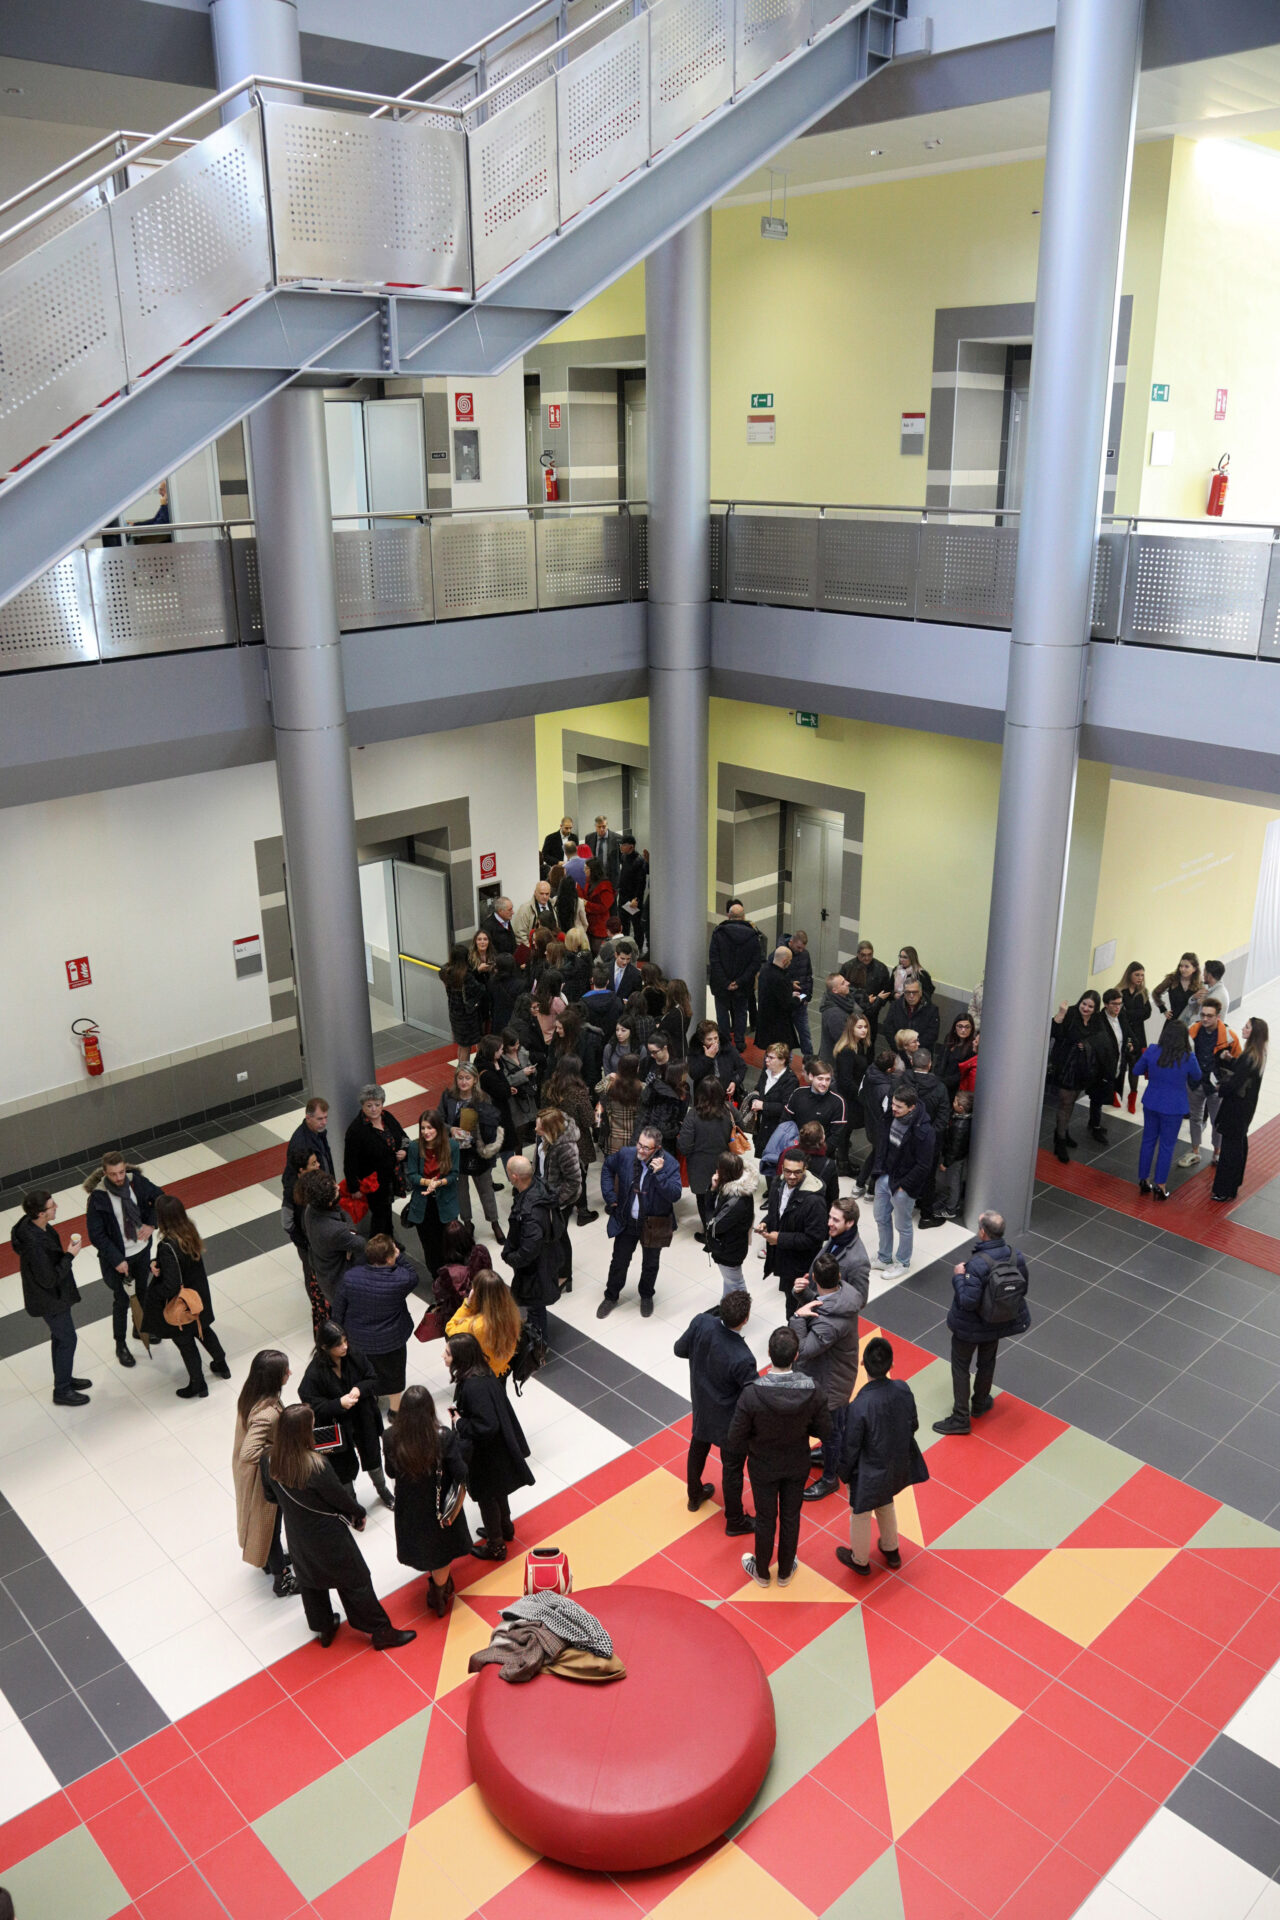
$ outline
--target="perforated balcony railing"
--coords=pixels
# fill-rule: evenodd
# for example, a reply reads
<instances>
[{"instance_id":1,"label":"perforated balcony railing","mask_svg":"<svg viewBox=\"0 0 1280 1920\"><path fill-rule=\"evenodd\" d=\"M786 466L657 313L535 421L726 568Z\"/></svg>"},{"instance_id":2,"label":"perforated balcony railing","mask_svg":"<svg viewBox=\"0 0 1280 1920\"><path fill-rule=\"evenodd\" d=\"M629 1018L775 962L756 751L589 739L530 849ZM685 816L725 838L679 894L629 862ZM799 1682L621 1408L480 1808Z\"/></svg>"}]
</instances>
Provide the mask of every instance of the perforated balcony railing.
<instances>
[{"instance_id":1,"label":"perforated balcony railing","mask_svg":"<svg viewBox=\"0 0 1280 1920\"><path fill-rule=\"evenodd\" d=\"M643 600L647 591L647 510L634 502L592 506L366 516L334 523L340 625L347 631ZM966 626L1009 627L1017 549L1016 516L923 513L906 509L796 507L717 503L710 522L712 599ZM11 672L211 647L256 644L263 640L255 541L250 522L226 522L112 533L70 554L0 609L0 671ZM1091 633L1098 640L1280 661L1280 529L1236 526L1207 530L1202 523L1108 520L1097 543Z\"/></svg>"}]
</instances>

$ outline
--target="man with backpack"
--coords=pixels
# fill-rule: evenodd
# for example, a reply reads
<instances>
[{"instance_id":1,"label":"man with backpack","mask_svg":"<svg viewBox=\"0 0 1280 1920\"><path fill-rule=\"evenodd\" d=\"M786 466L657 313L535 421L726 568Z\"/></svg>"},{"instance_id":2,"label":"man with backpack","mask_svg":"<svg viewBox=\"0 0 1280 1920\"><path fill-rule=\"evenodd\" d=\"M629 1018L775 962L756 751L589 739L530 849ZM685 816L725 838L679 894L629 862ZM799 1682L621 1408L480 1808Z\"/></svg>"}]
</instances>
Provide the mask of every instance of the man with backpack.
<instances>
[{"instance_id":1,"label":"man with backpack","mask_svg":"<svg viewBox=\"0 0 1280 1920\"><path fill-rule=\"evenodd\" d=\"M951 1349L954 1407L949 1416L932 1424L935 1432L945 1435L968 1435L972 1420L989 1411L993 1404L992 1386L1000 1340L1025 1333L1032 1324L1027 1303L1028 1271L1024 1256L1008 1245L1004 1216L989 1210L979 1217L979 1239L967 1261L955 1267L952 1280L954 1299L946 1321L952 1336ZM976 1367L970 1399L970 1370L976 1356Z\"/></svg>"}]
</instances>

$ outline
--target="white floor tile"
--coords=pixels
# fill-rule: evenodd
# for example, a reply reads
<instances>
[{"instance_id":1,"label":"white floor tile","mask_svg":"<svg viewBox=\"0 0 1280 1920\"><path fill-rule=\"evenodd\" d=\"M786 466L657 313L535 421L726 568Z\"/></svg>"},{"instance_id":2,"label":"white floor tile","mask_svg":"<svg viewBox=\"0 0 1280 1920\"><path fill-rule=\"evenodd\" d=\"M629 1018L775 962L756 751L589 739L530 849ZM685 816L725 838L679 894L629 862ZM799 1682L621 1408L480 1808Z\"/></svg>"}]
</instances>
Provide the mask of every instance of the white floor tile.
<instances>
[{"instance_id":1,"label":"white floor tile","mask_svg":"<svg viewBox=\"0 0 1280 1920\"><path fill-rule=\"evenodd\" d=\"M1209 1913L1217 1920L1244 1920L1268 1883L1265 1876L1166 1808L1161 1808L1107 1876L1109 1882L1156 1916L1156 1920L1203 1920Z\"/></svg>"},{"instance_id":2,"label":"white floor tile","mask_svg":"<svg viewBox=\"0 0 1280 1920\"><path fill-rule=\"evenodd\" d=\"M169 1565L168 1555L134 1516L129 1516L50 1551L51 1559L85 1605L92 1610L99 1599L132 1581Z\"/></svg>"},{"instance_id":3,"label":"white floor tile","mask_svg":"<svg viewBox=\"0 0 1280 1920\"><path fill-rule=\"evenodd\" d=\"M1275 1766L1280 1767L1280 1666L1269 1673L1227 1725L1224 1730L1232 1739L1256 1752Z\"/></svg>"},{"instance_id":4,"label":"white floor tile","mask_svg":"<svg viewBox=\"0 0 1280 1920\"><path fill-rule=\"evenodd\" d=\"M127 1508L103 1475L91 1470L77 1479L22 1495L10 1483L6 1464L5 1479L10 1503L47 1552L100 1531L104 1527L127 1517Z\"/></svg>"},{"instance_id":5,"label":"white floor tile","mask_svg":"<svg viewBox=\"0 0 1280 1920\"><path fill-rule=\"evenodd\" d=\"M224 1533L234 1537L234 1501L230 1491L207 1476L203 1482L141 1508L137 1515L144 1527L171 1558L176 1558Z\"/></svg>"},{"instance_id":6,"label":"white floor tile","mask_svg":"<svg viewBox=\"0 0 1280 1920\"><path fill-rule=\"evenodd\" d=\"M57 1780L22 1724L13 1723L0 1730L0 1822L10 1820L59 1790Z\"/></svg>"},{"instance_id":7,"label":"white floor tile","mask_svg":"<svg viewBox=\"0 0 1280 1920\"><path fill-rule=\"evenodd\" d=\"M387 1104L392 1105L421 1094L425 1091L422 1082L416 1079L405 1077L401 1077L393 1080L382 1082Z\"/></svg>"},{"instance_id":8,"label":"white floor tile","mask_svg":"<svg viewBox=\"0 0 1280 1920\"><path fill-rule=\"evenodd\" d=\"M6 1454L3 1467L3 1489L11 1504L24 1510L31 1503L92 1471L85 1457L71 1441L56 1433L50 1433L36 1444Z\"/></svg>"},{"instance_id":9,"label":"white floor tile","mask_svg":"<svg viewBox=\"0 0 1280 1920\"><path fill-rule=\"evenodd\" d=\"M95 1618L129 1663L136 1662L137 1658L199 1622L214 1617L212 1608L176 1565L170 1563L145 1574L95 1601L92 1610Z\"/></svg>"},{"instance_id":10,"label":"white floor tile","mask_svg":"<svg viewBox=\"0 0 1280 1920\"><path fill-rule=\"evenodd\" d=\"M1151 1909L1143 1906L1105 1879L1094 1890L1077 1910L1073 1920L1153 1920Z\"/></svg>"},{"instance_id":11,"label":"white floor tile","mask_svg":"<svg viewBox=\"0 0 1280 1920\"><path fill-rule=\"evenodd\" d=\"M214 1699L261 1669L261 1662L225 1621L213 1615L183 1630L137 1658L132 1664L137 1675L171 1719L177 1719Z\"/></svg>"},{"instance_id":12,"label":"white floor tile","mask_svg":"<svg viewBox=\"0 0 1280 1920\"><path fill-rule=\"evenodd\" d=\"M139 1163L147 1177L157 1185L163 1186L223 1164L222 1159L209 1144L201 1142L152 1159L144 1159Z\"/></svg>"}]
</instances>

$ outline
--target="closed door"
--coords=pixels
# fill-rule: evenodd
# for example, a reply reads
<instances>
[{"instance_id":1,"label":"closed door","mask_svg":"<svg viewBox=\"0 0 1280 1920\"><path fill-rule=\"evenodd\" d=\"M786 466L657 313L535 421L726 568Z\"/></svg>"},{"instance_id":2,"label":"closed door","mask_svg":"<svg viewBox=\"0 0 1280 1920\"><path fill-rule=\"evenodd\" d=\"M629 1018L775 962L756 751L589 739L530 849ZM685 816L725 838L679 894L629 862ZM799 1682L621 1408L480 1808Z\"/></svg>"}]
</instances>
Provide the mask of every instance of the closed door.
<instances>
[{"instance_id":1,"label":"closed door","mask_svg":"<svg viewBox=\"0 0 1280 1920\"><path fill-rule=\"evenodd\" d=\"M789 930L803 929L807 933L816 982L836 968L840 943L840 905L843 852L843 822L836 817L798 808L792 810L790 829L791 837L792 907Z\"/></svg>"},{"instance_id":2,"label":"closed door","mask_svg":"<svg viewBox=\"0 0 1280 1920\"><path fill-rule=\"evenodd\" d=\"M643 501L647 499L647 410L645 377L641 375L624 381L624 427L625 491L628 501Z\"/></svg>"},{"instance_id":3,"label":"closed door","mask_svg":"<svg viewBox=\"0 0 1280 1920\"><path fill-rule=\"evenodd\" d=\"M420 512L427 507L427 482L422 403L417 396L369 401L363 406L369 507L395 513Z\"/></svg>"},{"instance_id":4,"label":"closed door","mask_svg":"<svg viewBox=\"0 0 1280 1920\"><path fill-rule=\"evenodd\" d=\"M447 876L436 869L397 861L393 863L395 926L392 965L398 967L403 1017L407 1023L447 1039L449 1035L447 999L439 978L439 969L447 960L451 943L451 922Z\"/></svg>"}]
</instances>

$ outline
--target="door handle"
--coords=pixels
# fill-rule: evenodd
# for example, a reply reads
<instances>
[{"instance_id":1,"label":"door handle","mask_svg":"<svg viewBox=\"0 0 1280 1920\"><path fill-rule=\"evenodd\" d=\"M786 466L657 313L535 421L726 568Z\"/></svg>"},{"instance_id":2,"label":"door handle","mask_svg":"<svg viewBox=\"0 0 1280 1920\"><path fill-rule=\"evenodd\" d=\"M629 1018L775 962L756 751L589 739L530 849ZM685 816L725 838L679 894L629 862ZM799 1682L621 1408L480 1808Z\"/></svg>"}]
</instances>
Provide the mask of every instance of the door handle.
<instances>
[{"instance_id":1,"label":"door handle","mask_svg":"<svg viewBox=\"0 0 1280 1920\"><path fill-rule=\"evenodd\" d=\"M820 909L820 917L822 922L826 922L829 917L829 911L824 907Z\"/></svg>"}]
</instances>

